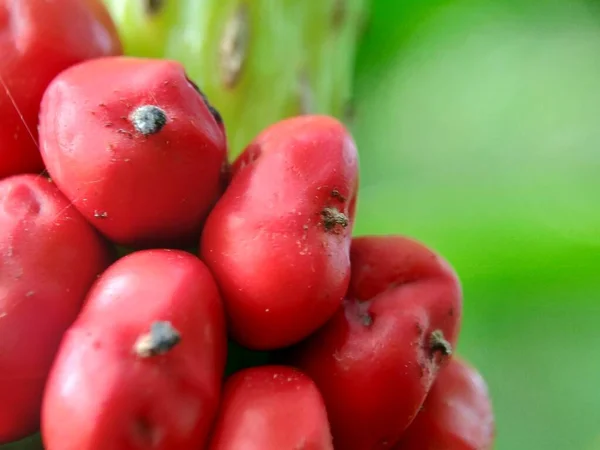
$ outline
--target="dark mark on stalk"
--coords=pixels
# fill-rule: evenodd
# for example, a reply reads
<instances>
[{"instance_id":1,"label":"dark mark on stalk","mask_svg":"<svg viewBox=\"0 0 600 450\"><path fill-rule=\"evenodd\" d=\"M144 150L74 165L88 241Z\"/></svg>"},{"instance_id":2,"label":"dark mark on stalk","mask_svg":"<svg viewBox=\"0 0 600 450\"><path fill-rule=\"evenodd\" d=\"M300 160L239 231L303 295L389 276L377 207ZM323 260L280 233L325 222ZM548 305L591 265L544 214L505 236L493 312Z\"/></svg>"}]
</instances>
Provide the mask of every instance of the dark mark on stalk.
<instances>
[{"instance_id":1,"label":"dark mark on stalk","mask_svg":"<svg viewBox=\"0 0 600 450\"><path fill-rule=\"evenodd\" d=\"M158 14L165 5L166 4L166 0L145 0L144 2L144 6L145 10L148 15L153 15Z\"/></svg>"},{"instance_id":2,"label":"dark mark on stalk","mask_svg":"<svg viewBox=\"0 0 600 450\"><path fill-rule=\"evenodd\" d=\"M175 347L181 341L181 337L178 331L174 328L170 322L164 321L156 321L151 325L150 332L139 337L134 346L134 352L140 357L145 358L165 354Z\"/></svg>"},{"instance_id":3,"label":"dark mark on stalk","mask_svg":"<svg viewBox=\"0 0 600 450\"><path fill-rule=\"evenodd\" d=\"M309 76L306 70L300 70L298 77L298 89L299 115L307 115L312 113L315 109L315 104L314 97L310 82Z\"/></svg>"},{"instance_id":4,"label":"dark mark on stalk","mask_svg":"<svg viewBox=\"0 0 600 450\"><path fill-rule=\"evenodd\" d=\"M335 0L333 5L332 18L332 26L336 29L342 26L346 18L347 14L347 7L346 0Z\"/></svg>"},{"instance_id":5,"label":"dark mark on stalk","mask_svg":"<svg viewBox=\"0 0 600 450\"><path fill-rule=\"evenodd\" d=\"M154 105L144 105L135 109L131 114L129 119L138 132L146 136L157 133L163 129L167 122L167 115L162 109Z\"/></svg>"},{"instance_id":6,"label":"dark mark on stalk","mask_svg":"<svg viewBox=\"0 0 600 450\"><path fill-rule=\"evenodd\" d=\"M219 48L219 67L223 84L228 88L232 88L236 85L247 58L250 36L250 20L248 6L246 3L241 3L226 24Z\"/></svg>"},{"instance_id":7,"label":"dark mark on stalk","mask_svg":"<svg viewBox=\"0 0 600 450\"><path fill-rule=\"evenodd\" d=\"M344 107L342 115L343 115L343 120L347 125L351 125L354 121L356 118L356 108L354 103L353 100L349 100L345 103Z\"/></svg>"}]
</instances>

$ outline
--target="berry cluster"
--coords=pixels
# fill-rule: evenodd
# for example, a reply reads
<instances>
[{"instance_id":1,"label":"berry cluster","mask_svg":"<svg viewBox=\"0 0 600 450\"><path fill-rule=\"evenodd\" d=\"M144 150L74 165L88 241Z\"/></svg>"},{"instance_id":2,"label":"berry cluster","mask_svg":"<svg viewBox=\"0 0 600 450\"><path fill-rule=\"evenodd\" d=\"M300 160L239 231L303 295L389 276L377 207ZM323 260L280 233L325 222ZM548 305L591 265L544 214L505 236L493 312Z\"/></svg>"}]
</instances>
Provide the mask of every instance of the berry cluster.
<instances>
[{"instance_id":1,"label":"berry cluster","mask_svg":"<svg viewBox=\"0 0 600 450\"><path fill-rule=\"evenodd\" d=\"M14 52L0 68L7 95L0 100L5 119L0 135L0 410L0 445L41 430L45 450L201 450L384 450L490 450L493 444L494 424L487 388L477 370L455 355L463 308L459 279L446 261L421 243L400 235L352 237L358 190L358 154L352 135L337 119L324 115L303 115L275 122L253 139L239 157L230 163L226 123L178 61L123 56L118 38L105 11L95 1L30 2L19 0L0 11L9 19ZM67 10L64 29L45 30L45 22Z\"/></svg>"}]
</instances>

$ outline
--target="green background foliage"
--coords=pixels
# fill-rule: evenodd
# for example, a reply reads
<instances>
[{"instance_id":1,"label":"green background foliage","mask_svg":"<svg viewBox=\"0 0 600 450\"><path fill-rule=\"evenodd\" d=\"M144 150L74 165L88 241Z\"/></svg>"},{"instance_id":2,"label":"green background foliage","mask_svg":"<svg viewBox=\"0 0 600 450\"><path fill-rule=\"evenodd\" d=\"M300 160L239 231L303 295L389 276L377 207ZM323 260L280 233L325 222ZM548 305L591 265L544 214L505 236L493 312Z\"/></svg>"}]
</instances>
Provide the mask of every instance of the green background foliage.
<instances>
[{"instance_id":1,"label":"green background foliage","mask_svg":"<svg viewBox=\"0 0 600 450\"><path fill-rule=\"evenodd\" d=\"M360 48L356 72L356 115L353 129L361 152L362 182L356 233L402 233L418 238L438 250L454 265L462 278L465 295L464 325L458 351L474 362L489 382L497 416L498 450L592 450L600 447L600 333L597 326L600 319L600 171L600 2L571 0L374 0L370 25Z\"/></svg>"}]
</instances>

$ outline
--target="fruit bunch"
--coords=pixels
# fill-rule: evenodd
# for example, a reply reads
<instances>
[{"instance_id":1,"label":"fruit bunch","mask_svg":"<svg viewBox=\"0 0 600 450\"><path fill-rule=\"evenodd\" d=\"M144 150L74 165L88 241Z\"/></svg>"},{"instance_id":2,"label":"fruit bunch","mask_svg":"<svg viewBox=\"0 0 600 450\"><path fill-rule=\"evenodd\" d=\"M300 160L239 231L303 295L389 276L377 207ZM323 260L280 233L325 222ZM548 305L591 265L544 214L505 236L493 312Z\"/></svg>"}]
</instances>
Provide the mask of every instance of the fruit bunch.
<instances>
[{"instance_id":1,"label":"fruit bunch","mask_svg":"<svg viewBox=\"0 0 600 450\"><path fill-rule=\"evenodd\" d=\"M352 237L358 190L358 152L351 134L339 120L327 115L301 115L276 121L258 132L235 159L229 153L229 126L179 61L123 55L118 34L100 0L0 0L1 47L8 56L0 62L0 78L4 87L0 105L5 118L0 143L0 444L10 443L40 430L45 450L210 449L335 450L484 450L493 448L494 424L487 388L477 370L455 355L462 317L462 293L457 275L443 258L420 242L398 235Z\"/></svg>"}]
</instances>

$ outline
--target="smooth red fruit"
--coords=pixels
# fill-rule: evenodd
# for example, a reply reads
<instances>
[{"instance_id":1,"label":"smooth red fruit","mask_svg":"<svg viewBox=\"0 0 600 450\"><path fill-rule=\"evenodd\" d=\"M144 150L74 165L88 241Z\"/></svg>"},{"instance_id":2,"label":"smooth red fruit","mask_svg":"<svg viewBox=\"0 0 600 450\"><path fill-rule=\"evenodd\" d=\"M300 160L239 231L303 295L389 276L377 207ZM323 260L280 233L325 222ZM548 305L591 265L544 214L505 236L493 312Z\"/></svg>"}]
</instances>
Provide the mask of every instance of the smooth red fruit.
<instances>
[{"instance_id":1,"label":"smooth red fruit","mask_svg":"<svg viewBox=\"0 0 600 450\"><path fill-rule=\"evenodd\" d=\"M0 0L0 112L2 123L0 130L0 179L15 174L42 171L44 167L37 144L38 134L37 126L40 104L44 91L53 78L65 69L80 62L93 58L122 54L122 48L114 25L102 2L98 0Z\"/></svg>"},{"instance_id":2,"label":"smooth red fruit","mask_svg":"<svg viewBox=\"0 0 600 450\"><path fill-rule=\"evenodd\" d=\"M126 57L108 57L85 62L64 71L50 84L43 98L40 119L40 147L48 172L60 188L91 223L115 243L135 247L184 246L197 243L204 219L223 189L223 178L227 159L226 140L219 122L220 117L186 76L183 66L174 61Z\"/></svg>"},{"instance_id":3,"label":"smooth red fruit","mask_svg":"<svg viewBox=\"0 0 600 450\"><path fill-rule=\"evenodd\" d=\"M341 123L327 116L302 116L281 121L264 130L245 150L234 163L229 186L207 219L201 243L201 255L213 272L223 293L228 315L231 335L241 344L251 349L266 350L287 346L306 337L329 319L340 305L349 282L350 269L349 252L355 207L357 184L357 151L351 136Z\"/></svg>"},{"instance_id":4,"label":"smooth red fruit","mask_svg":"<svg viewBox=\"0 0 600 450\"><path fill-rule=\"evenodd\" d=\"M454 356L440 372L420 412L394 448L396 450L492 450L495 433L494 417L487 385L479 372L465 361Z\"/></svg>"},{"instance_id":5,"label":"smooth red fruit","mask_svg":"<svg viewBox=\"0 0 600 450\"><path fill-rule=\"evenodd\" d=\"M47 384L42 411L42 434L46 450L130 450L135 449L182 450L203 448L217 412L226 356L226 335L224 314L217 287L206 266L195 256L179 250L144 250L129 254L109 267L90 291L83 312L65 335Z\"/></svg>"},{"instance_id":6,"label":"smooth red fruit","mask_svg":"<svg viewBox=\"0 0 600 450\"><path fill-rule=\"evenodd\" d=\"M284 366L261 366L243 370L233 375L226 381L221 407L208 450L333 450L326 410L320 393L311 378L292 368Z\"/></svg>"},{"instance_id":7,"label":"smooth red fruit","mask_svg":"<svg viewBox=\"0 0 600 450\"><path fill-rule=\"evenodd\" d=\"M48 179L33 175L17 175L0 181L0 444L22 438L38 430L43 387L63 334L75 319L81 308L86 294L98 275L109 265L110 257L107 244Z\"/></svg>"},{"instance_id":8,"label":"smooth red fruit","mask_svg":"<svg viewBox=\"0 0 600 450\"><path fill-rule=\"evenodd\" d=\"M343 306L326 325L291 352L291 361L315 381L325 400L334 438L334 447L346 450L365 450L386 449L392 447L419 410L440 368L447 360L457 340L462 309L462 297L459 282L450 266L435 253L416 241L401 236L368 236L353 239L351 251L352 275L348 294Z\"/></svg>"}]
</instances>

